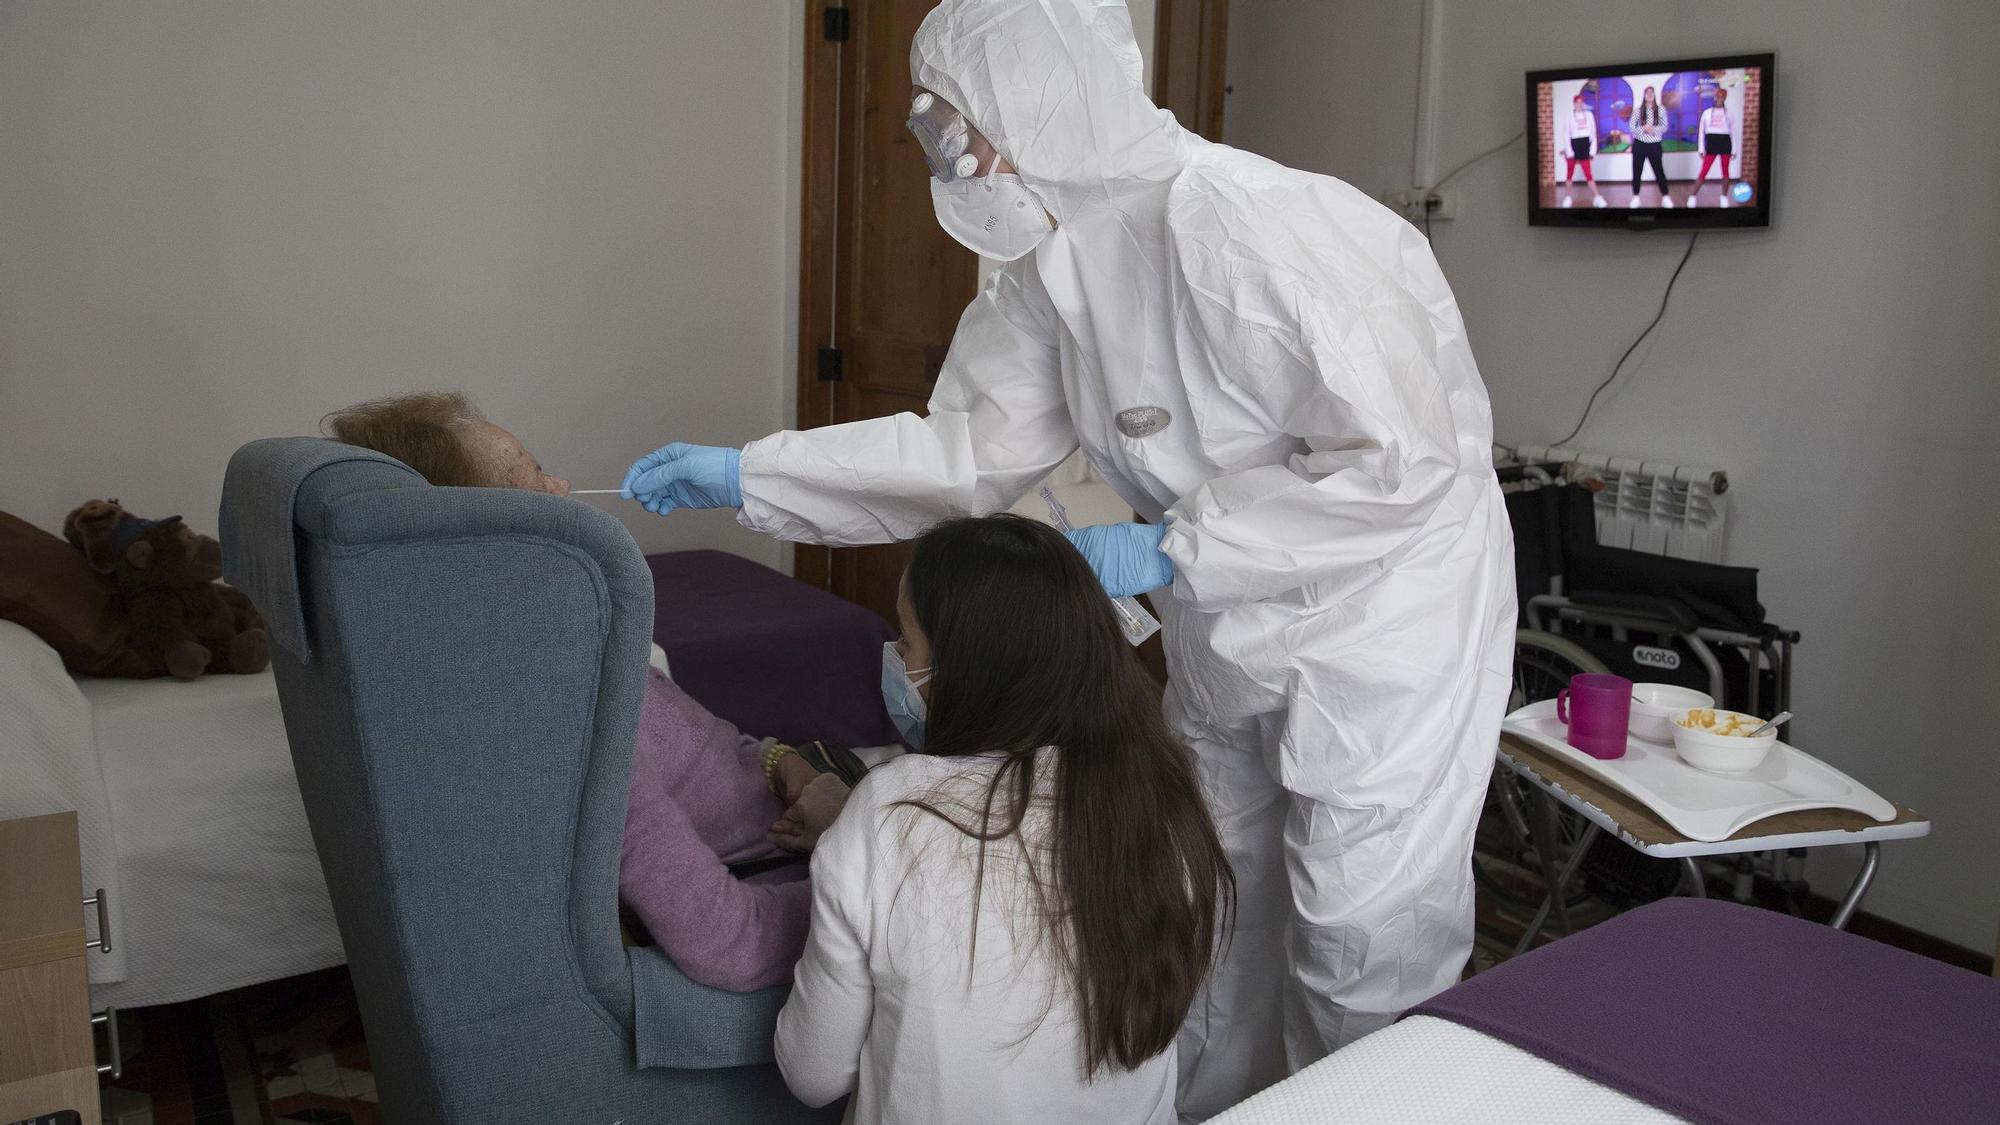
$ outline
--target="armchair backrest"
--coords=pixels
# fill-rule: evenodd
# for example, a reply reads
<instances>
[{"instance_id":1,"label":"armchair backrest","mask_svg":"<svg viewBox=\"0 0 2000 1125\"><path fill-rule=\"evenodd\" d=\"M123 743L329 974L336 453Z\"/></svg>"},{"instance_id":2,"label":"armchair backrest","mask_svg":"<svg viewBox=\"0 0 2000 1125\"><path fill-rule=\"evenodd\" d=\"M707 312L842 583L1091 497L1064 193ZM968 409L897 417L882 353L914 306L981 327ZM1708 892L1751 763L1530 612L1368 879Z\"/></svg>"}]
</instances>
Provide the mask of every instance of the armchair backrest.
<instances>
[{"instance_id":1,"label":"armchair backrest","mask_svg":"<svg viewBox=\"0 0 2000 1125\"><path fill-rule=\"evenodd\" d=\"M272 657L300 786L348 955L383 1099L398 1121L558 1120L564 1078L631 1064L631 979L616 920L618 858L652 617L652 583L640 551L618 521L579 502L522 491L433 487L399 462L333 442L301 438L254 441L231 459L221 513L227 578L251 596L272 626ZM552 1102L536 1109L538 1079Z\"/></svg>"}]
</instances>

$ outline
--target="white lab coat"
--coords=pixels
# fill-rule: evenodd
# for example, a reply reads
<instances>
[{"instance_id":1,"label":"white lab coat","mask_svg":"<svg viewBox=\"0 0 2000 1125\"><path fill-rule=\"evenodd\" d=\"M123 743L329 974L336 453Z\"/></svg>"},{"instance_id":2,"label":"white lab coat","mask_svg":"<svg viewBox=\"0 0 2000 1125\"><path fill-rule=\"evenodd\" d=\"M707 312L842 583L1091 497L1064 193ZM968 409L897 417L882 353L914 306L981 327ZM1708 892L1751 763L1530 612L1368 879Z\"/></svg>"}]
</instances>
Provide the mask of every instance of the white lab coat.
<instances>
[{"instance_id":1,"label":"white lab coat","mask_svg":"<svg viewBox=\"0 0 2000 1125\"><path fill-rule=\"evenodd\" d=\"M978 843L936 817L900 801L923 800L974 827L999 757L946 759L910 754L875 768L859 786L812 858L813 912L809 939L775 1035L776 1060L792 1091L810 1105L823 1105L851 1093L854 1125L977 1123L996 1125L1086 1122L1108 1125L1173 1125L1176 1081L1174 1047L1129 1072L1112 1066L1086 1082L1075 1004L1057 946L1049 940L1026 863L1047 886L1056 751L1044 751L1037 773L1037 793L1018 834L989 844L977 898ZM978 903L977 963L973 964L974 902Z\"/></svg>"},{"instance_id":2,"label":"white lab coat","mask_svg":"<svg viewBox=\"0 0 2000 1125\"><path fill-rule=\"evenodd\" d=\"M1163 546L1178 574L1160 606L1169 665L1168 720L1192 748L1238 883L1239 926L1180 1040L1183 1114L1207 1116L1370 1030L1455 982L1472 947L1470 848L1509 687L1514 611L1510 533L1490 461L1490 411L1452 294L1415 229L1348 185L1197 139L1147 99L1124 5L1104 0L947 0L928 16L912 48L915 80L964 111L1046 204L1060 225L1034 252L998 272L962 317L926 418L905 414L758 440L741 457L744 524L791 540L852 545L910 538L944 516L999 512L1081 445L1100 475L1148 521L1171 520Z\"/></svg>"}]
</instances>

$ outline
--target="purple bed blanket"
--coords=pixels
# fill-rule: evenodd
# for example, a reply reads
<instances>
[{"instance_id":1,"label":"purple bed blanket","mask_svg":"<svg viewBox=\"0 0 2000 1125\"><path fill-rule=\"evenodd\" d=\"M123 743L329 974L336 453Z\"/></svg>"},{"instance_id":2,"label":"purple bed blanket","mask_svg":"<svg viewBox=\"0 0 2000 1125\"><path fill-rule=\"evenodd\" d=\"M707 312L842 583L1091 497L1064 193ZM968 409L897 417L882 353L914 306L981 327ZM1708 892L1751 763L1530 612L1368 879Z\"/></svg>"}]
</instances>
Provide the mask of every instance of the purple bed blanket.
<instances>
[{"instance_id":1,"label":"purple bed blanket","mask_svg":"<svg viewBox=\"0 0 2000 1125\"><path fill-rule=\"evenodd\" d=\"M795 743L818 739L839 747L888 745L898 740L880 696L881 648L895 633L877 614L749 560L721 552L704 550L648 555L655 588L654 638L666 652L675 682L693 698L747 734Z\"/></svg>"},{"instance_id":2,"label":"purple bed blanket","mask_svg":"<svg viewBox=\"0 0 2000 1125\"><path fill-rule=\"evenodd\" d=\"M2000 981L1789 916L1730 903L1673 898L1631 912L1476 976L1411 1012L1456 1021L1689 1120L1735 1125L1897 1121L2000 1122Z\"/></svg>"}]
</instances>

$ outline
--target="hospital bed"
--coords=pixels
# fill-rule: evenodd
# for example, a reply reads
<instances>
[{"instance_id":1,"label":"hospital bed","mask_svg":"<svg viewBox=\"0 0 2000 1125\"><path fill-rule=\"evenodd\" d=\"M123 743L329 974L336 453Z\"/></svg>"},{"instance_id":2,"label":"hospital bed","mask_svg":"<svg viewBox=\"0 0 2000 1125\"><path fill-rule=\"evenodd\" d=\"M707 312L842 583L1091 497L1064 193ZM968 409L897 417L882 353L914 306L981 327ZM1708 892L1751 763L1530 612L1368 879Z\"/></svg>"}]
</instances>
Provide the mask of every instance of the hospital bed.
<instances>
[{"instance_id":1,"label":"hospital bed","mask_svg":"<svg viewBox=\"0 0 2000 1125\"><path fill-rule=\"evenodd\" d=\"M1620 1125L1684 1120L1749 1125L1921 1120L1929 1123L1991 1122L2000 1103L2000 981L1779 913L1713 900L1673 899L1646 906L1486 971L1439 996L1400 1022L1355 1043L1215 1118L1214 1125L1303 1125L1307 1123L1518 1122L1542 1125Z\"/></svg>"},{"instance_id":2,"label":"hospital bed","mask_svg":"<svg viewBox=\"0 0 2000 1125\"><path fill-rule=\"evenodd\" d=\"M0 785L0 818L76 810L87 891L103 890L103 907L92 913L90 975L95 1006L125 1008L176 1002L342 963L342 951L298 792L271 674L205 677L197 681L100 679L68 675L55 651L25 628L0 620Z\"/></svg>"}]
</instances>

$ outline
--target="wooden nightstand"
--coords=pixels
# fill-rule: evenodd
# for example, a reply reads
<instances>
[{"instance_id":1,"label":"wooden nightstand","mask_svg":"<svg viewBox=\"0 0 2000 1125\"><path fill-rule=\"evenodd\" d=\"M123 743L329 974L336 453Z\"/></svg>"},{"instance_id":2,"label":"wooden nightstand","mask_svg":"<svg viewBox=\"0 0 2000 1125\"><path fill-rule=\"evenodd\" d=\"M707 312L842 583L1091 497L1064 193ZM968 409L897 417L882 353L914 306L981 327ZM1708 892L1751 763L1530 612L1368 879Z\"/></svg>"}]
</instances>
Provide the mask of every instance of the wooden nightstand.
<instances>
[{"instance_id":1,"label":"wooden nightstand","mask_svg":"<svg viewBox=\"0 0 2000 1125\"><path fill-rule=\"evenodd\" d=\"M0 822L0 1123L29 1120L73 1110L83 1125L100 1125L98 1082L88 975L77 822L74 812Z\"/></svg>"}]
</instances>

